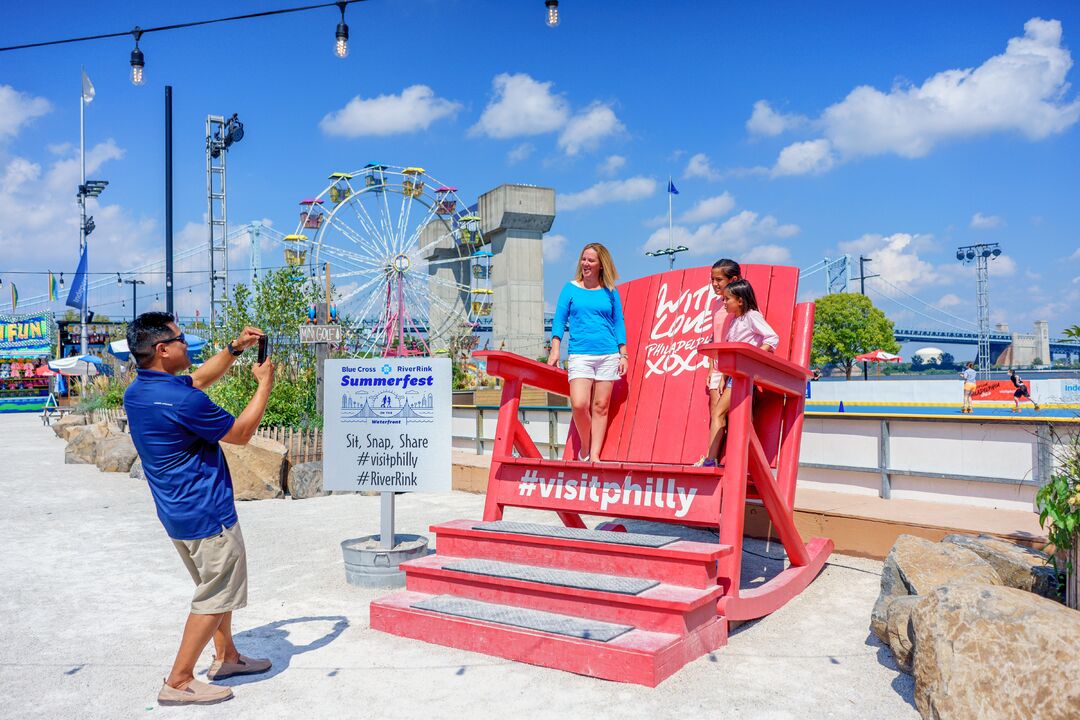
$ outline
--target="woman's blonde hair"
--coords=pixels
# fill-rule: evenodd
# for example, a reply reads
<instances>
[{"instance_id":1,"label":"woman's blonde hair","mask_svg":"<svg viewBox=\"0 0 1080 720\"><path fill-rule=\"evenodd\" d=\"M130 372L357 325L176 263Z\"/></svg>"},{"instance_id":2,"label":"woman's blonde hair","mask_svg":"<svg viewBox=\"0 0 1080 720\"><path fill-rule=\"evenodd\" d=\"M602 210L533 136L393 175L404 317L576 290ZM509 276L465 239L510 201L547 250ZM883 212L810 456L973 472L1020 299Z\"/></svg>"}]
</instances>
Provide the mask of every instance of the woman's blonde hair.
<instances>
[{"instance_id":1,"label":"woman's blonde hair","mask_svg":"<svg viewBox=\"0 0 1080 720\"><path fill-rule=\"evenodd\" d=\"M580 283L584 280L581 268L581 259L586 251L592 249L597 253L600 267L599 278L600 284L608 289L614 289L618 279L618 275L610 252L602 243L588 243L582 248L577 265L575 277L575 281Z\"/></svg>"}]
</instances>

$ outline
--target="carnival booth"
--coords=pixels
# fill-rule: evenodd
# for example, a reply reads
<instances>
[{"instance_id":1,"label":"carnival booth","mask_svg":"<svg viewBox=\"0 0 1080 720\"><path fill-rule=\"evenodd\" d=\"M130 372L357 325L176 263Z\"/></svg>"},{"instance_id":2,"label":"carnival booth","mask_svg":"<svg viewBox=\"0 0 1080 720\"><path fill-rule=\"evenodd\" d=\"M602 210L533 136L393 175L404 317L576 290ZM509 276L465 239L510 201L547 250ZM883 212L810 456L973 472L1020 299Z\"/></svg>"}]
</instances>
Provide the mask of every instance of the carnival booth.
<instances>
[{"instance_id":1,"label":"carnival booth","mask_svg":"<svg viewBox=\"0 0 1080 720\"><path fill-rule=\"evenodd\" d=\"M0 315L0 412L40 412L49 398L51 374L45 364L52 355L55 343L55 338L52 312L34 314Z\"/></svg>"}]
</instances>

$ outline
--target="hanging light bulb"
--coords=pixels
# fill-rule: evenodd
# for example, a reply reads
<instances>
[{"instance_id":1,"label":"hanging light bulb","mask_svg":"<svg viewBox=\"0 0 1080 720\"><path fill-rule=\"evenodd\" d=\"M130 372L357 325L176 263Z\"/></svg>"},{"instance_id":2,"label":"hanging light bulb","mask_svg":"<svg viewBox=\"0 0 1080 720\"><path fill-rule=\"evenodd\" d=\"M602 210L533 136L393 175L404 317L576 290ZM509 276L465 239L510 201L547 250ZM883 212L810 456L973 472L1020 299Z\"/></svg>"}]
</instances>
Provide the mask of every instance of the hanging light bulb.
<instances>
[{"instance_id":1,"label":"hanging light bulb","mask_svg":"<svg viewBox=\"0 0 1080 720\"><path fill-rule=\"evenodd\" d=\"M545 4L547 11L546 23L548 26L553 28L559 26L559 19L558 0L545 0Z\"/></svg>"},{"instance_id":2,"label":"hanging light bulb","mask_svg":"<svg viewBox=\"0 0 1080 720\"><path fill-rule=\"evenodd\" d=\"M118 287L123 285L123 281L120 274L118 272L117 275L117 283Z\"/></svg>"},{"instance_id":3,"label":"hanging light bulb","mask_svg":"<svg viewBox=\"0 0 1080 720\"><path fill-rule=\"evenodd\" d=\"M131 74L131 81L134 86L141 86L144 82L144 75L145 59L143 53L139 48L138 44L143 32L137 25L132 32L135 40L135 47L130 56Z\"/></svg>"},{"instance_id":4,"label":"hanging light bulb","mask_svg":"<svg viewBox=\"0 0 1080 720\"><path fill-rule=\"evenodd\" d=\"M65 282L63 274L63 272L61 272L59 278L59 289L64 291L65 287Z\"/></svg>"},{"instance_id":5,"label":"hanging light bulb","mask_svg":"<svg viewBox=\"0 0 1080 720\"><path fill-rule=\"evenodd\" d=\"M346 2L338 1L337 5L341 13L341 22L338 23L335 34L335 53L338 58L345 58L348 54L348 46L349 30L348 26L345 22L345 12Z\"/></svg>"}]
</instances>

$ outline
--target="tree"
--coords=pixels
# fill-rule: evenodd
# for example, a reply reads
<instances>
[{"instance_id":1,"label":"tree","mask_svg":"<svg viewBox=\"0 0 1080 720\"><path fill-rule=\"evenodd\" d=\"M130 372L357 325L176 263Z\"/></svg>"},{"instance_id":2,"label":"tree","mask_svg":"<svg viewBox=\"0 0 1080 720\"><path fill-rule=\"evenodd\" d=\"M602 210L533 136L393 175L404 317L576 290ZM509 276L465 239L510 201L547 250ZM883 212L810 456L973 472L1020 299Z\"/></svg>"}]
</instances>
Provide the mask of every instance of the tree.
<instances>
[{"instance_id":1,"label":"tree","mask_svg":"<svg viewBox=\"0 0 1080 720\"><path fill-rule=\"evenodd\" d=\"M294 268L284 268L268 272L257 280L253 289L241 284L235 286L227 307L228 322L215 327L203 357L211 356L240 334L244 326L251 325L261 328L270 338L272 357L277 367L275 384L261 425L303 427L321 424L316 403L315 355L312 346L299 344L299 328L306 318L308 306L322 301L321 287L307 279L302 271ZM234 415L239 415L253 395L257 384L249 369L256 356L250 351L241 357L227 375L208 389L208 395L223 408Z\"/></svg>"},{"instance_id":2,"label":"tree","mask_svg":"<svg viewBox=\"0 0 1080 720\"><path fill-rule=\"evenodd\" d=\"M951 353L943 352L938 363L937 363L940 368L947 369L954 369L956 364L954 356Z\"/></svg>"},{"instance_id":3,"label":"tree","mask_svg":"<svg viewBox=\"0 0 1080 720\"><path fill-rule=\"evenodd\" d=\"M844 368L846 377L850 379L855 357L860 354L879 349L893 353L899 352L900 347L894 336L894 325L866 296L853 293L837 293L824 296L816 301L812 362L819 365L832 363Z\"/></svg>"}]
</instances>

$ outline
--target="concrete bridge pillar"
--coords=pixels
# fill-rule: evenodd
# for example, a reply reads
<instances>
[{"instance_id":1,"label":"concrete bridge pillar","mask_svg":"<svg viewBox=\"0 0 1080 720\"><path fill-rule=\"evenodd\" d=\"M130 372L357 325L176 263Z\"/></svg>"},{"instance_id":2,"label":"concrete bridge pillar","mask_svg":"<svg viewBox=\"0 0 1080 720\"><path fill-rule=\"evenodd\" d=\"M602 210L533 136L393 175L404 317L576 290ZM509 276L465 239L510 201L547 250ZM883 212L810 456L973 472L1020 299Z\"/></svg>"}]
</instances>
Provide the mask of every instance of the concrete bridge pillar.
<instances>
[{"instance_id":1,"label":"concrete bridge pillar","mask_svg":"<svg viewBox=\"0 0 1080 720\"><path fill-rule=\"evenodd\" d=\"M545 355L543 243L543 234L550 230L555 216L555 193L553 189L525 185L503 184L479 197L478 212L482 220L481 229L493 255L491 288L493 292L492 327L492 349L503 349L533 358Z\"/></svg>"}]
</instances>

